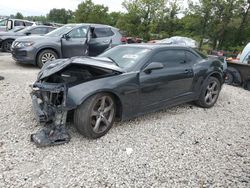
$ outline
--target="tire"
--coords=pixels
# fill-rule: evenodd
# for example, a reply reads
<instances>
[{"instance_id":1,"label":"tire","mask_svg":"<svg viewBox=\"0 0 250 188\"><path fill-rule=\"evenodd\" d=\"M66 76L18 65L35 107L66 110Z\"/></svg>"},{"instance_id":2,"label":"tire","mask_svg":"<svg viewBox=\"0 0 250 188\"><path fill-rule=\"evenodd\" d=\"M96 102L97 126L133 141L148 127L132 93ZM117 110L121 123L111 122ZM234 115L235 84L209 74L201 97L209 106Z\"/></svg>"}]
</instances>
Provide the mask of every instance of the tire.
<instances>
[{"instance_id":1,"label":"tire","mask_svg":"<svg viewBox=\"0 0 250 188\"><path fill-rule=\"evenodd\" d=\"M195 101L198 106L205 108L211 108L216 102L218 98L221 88L221 84L220 82L217 78L213 77L209 77L205 82L205 84L203 85L199 99L196 101Z\"/></svg>"},{"instance_id":2,"label":"tire","mask_svg":"<svg viewBox=\"0 0 250 188\"><path fill-rule=\"evenodd\" d=\"M226 73L225 83L229 85L232 85L234 81L234 77L232 72L228 70Z\"/></svg>"},{"instance_id":3,"label":"tire","mask_svg":"<svg viewBox=\"0 0 250 188\"><path fill-rule=\"evenodd\" d=\"M227 76L225 82L230 85L238 86L242 84L242 81L241 76L238 70L232 67L228 67L226 75Z\"/></svg>"},{"instance_id":4,"label":"tire","mask_svg":"<svg viewBox=\"0 0 250 188\"><path fill-rule=\"evenodd\" d=\"M74 124L77 130L83 135L88 138L94 139L99 138L105 135L111 128L114 122L116 113L116 106L115 101L112 95L105 93L99 93L90 97L84 102L75 110L74 117Z\"/></svg>"},{"instance_id":5,"label":"tire","mask_svg":"<svg viewBox=\"0 0 250 188\"><path fill-rule=\"evenodd\" d=\"M8 39L4 41L3 40L2 47L2 51L5 52L9 52L10 54L11 50L10 49L12 44L14 40Z\"/></svg>"},{"instance_id":6,"label":"tire","mask_svg":"<svg viewBox=\"0 0 250 188\"><path fill-rule=\"evenodd\" d=\"M44 50L43 50L40 52L39 53L37 57L37 64L39 68L42 68L44 64L48 61L53 60L58 58L58 56L56 52L52 50L46 49Z\"/></svg>"},{"instance_id":7,"label":"tire","mask_svg":"<svg viewBox=\"0 0 250 188\"><path fill-rule=\"evenodd\" d=\"M248 81L245 81L244 88L249 91L250 91L250 80L246 80Z\"/></svg>"}]
</instances>

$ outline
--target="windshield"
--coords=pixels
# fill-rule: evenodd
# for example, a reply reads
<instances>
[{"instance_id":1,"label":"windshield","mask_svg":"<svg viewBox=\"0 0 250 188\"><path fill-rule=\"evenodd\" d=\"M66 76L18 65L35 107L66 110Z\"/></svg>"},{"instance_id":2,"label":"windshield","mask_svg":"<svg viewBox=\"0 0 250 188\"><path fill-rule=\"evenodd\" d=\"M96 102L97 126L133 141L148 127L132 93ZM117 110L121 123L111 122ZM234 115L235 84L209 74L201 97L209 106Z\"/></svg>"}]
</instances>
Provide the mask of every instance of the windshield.
<instances>
[{"instance_id":1,"label":"windshield","mask_svg":"<svg viewBox=\"0 0 250 188\"><path fill-rule=\"evenodd\" d=\"M0 26L6 26L7 24L7 20L5 19L6 20L1 20L0 22Z\"/></svg>"},{"instance_id":2,"label":"windshield","mask_svg":"<svg viewBox=\"0 0 250 188\"><path fill-rule=\"evenodd\" d=\"M28 32L31 28L31 26L27 27L26 27L23 29L16 32L18 33L24 33Z\"/></svg>"},{"instance_id":3,"label":"windshield","mask_svg":"<svg viewBox=\"0 0 250 188\"><path fill-rule=\"evenodd\" d=\"M75 27L77 25L66 25L64 26L54 30L51 32L50 32L44 36L52 36L50 37L62 36L62 35L67 33Z\"/></svg>"},{"instance_id":4,"label":"windshield","mask_svg":"<svg viewBox=\"0 0 250 188\"><path fill-rule=\"evenodd\" d=\"M123 46L119 46L109 50L98 56L99 57L106 57L112 59L116 63L122 68L128 68L134 65L140 61L150 50L150 49L145 48L141 47Z\"/></svg>"},{"instance_id":5,"label":"windshield","mask_svg":"<svg viewBox=\"0 0 250 188\"><path fill-rule=\"evenodd\" d=\"M16 27L10 30L8 31L11 32L18 32L24 29L24 27Z\"/></svg>"}]
</instances>

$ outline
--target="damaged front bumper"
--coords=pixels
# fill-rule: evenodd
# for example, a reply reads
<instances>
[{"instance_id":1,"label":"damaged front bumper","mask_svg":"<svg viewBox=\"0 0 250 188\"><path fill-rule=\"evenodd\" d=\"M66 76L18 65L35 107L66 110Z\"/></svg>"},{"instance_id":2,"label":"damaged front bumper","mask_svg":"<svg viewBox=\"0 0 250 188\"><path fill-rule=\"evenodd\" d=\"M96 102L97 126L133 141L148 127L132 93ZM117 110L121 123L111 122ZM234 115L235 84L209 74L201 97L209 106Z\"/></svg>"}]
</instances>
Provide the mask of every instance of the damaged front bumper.
<instances>
[{"instance_id":1,"label":"damaged front bumper","mask_svg":"<svg viewBox=\"0 0 250 188\"><path fill-rule=\"evenodd\" d=\"M37 133L31 135L31 139L36 145L40 146L44 146L60 144L64 143L69 142L70 138L65 126L66 125L66 121L68 109L66 107L67 88L65 84L41 83L38 82L32 85L32 90L31 94L33 110L35 114L36 120L40 123L45 125L45 129L42 130Z\"/></svg>"},{"instance_id":2,"label":"damaged front bumper","mask_svg":"<svg viewBox=\"0 0 250 188\"><path fill-rule=\"evenodd\" d=\"M35 83L32 87L31 97L32 99L33 109L35 113L36 118L39 123L44 123L53 122L58 125L63 124L65 124L66 119L65 116L67 116L66 102L67 87L63 84L39 83Z\"/></svg>"}]
</instances>

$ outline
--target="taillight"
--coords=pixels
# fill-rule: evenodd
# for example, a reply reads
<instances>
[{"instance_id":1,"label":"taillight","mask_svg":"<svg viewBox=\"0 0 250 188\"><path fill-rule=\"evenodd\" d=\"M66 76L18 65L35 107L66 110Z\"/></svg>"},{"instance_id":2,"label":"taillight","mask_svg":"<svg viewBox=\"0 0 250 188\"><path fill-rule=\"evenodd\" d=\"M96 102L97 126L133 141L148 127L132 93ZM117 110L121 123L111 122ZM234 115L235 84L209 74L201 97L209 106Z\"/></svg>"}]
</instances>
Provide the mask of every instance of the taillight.
<instances>
[{"instance_id":1,"label":"taillight","mask_svg":"<svg viewBox=\"0 0 250 188\"><path fill-rule=\"evenodd\" d=\"M126 37L122 37L121 40L122 43L127 43L127 38Z\"/></svg>"}]
</instances>

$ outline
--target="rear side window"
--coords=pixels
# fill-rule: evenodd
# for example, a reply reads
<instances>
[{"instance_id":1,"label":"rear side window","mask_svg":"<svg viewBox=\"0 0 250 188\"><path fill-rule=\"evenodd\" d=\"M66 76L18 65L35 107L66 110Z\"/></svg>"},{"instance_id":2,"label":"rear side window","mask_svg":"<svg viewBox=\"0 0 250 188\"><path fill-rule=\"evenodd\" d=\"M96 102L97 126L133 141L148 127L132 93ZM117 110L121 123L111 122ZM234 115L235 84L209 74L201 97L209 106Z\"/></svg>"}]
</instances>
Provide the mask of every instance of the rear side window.
<instances>
[{"instance_id":1,"label":"rear side window","mask_svg":"<svg viewBox=\"0 0 250 188\"><path fill-rule=\"evenodd\" d=\"M30 22L25 22L25 26L32 26L34 24Z\"/></svg>"},{"instance_id":2,"label":"rear side window","mask_svg":"<svg viewBox=\"0 0 250 188\"><path fill-rule=\"evenodd\" d=\"M48 30L48 32L50 32L56 29L54 28L47 28Z\"/></svg>"},{"instance_id":3,"label":"rear side window","mask_svg":"<svg viewBox=\"0 0 250 188\"><path fill-rule=\"evenodd\" d=\"M193 53L191 52L187 51L185 52L186 54L186 61L189 63L196 63L198 61L199 57Z\"/></svg>"},{"instance_id":4,"label":"rear side window","mask_svg":"<svg viewBox=\"0 0 250 188\"><path fill-rule=\"evenodd\" d=\"M165 65L171 66L175 66L180 64L184 62L185 58L185 54L184 50L165 50L157 53L152 57L151 62L159 62L164 64Z\"/></svg>"},{"instance_id":5,"label":"rear side window","mask_svg":"<svg viewBox=\"0 0 250 188\"><path fill-rule=\"evenodd\" d=\"M14 26L25 26L24 22L22 21L15 20L14 22Z\"/></svg>"},{"instance_id":6,"label":"rear side window","mask_svg":"<svg viewBox=\"0 0 250 188\"><path fill-rule=\"evenodd\" d=\"M99 38L113 36L114 34L112 30L110 29L112 28L95 28L93 33L93 37L95 38Z\"/></svg>"},{"instance_id":7,"label":"rear side window","mask_svg":"<svg viewBox=\"0 0 250 188\"><path fill-rule=\"evenodd\" d=\"M39 35L48 33L47 32L47 28L39 27L40 28L36 28L29 31L31 34L38 34Z\"/></svg>"}]
</instances>

